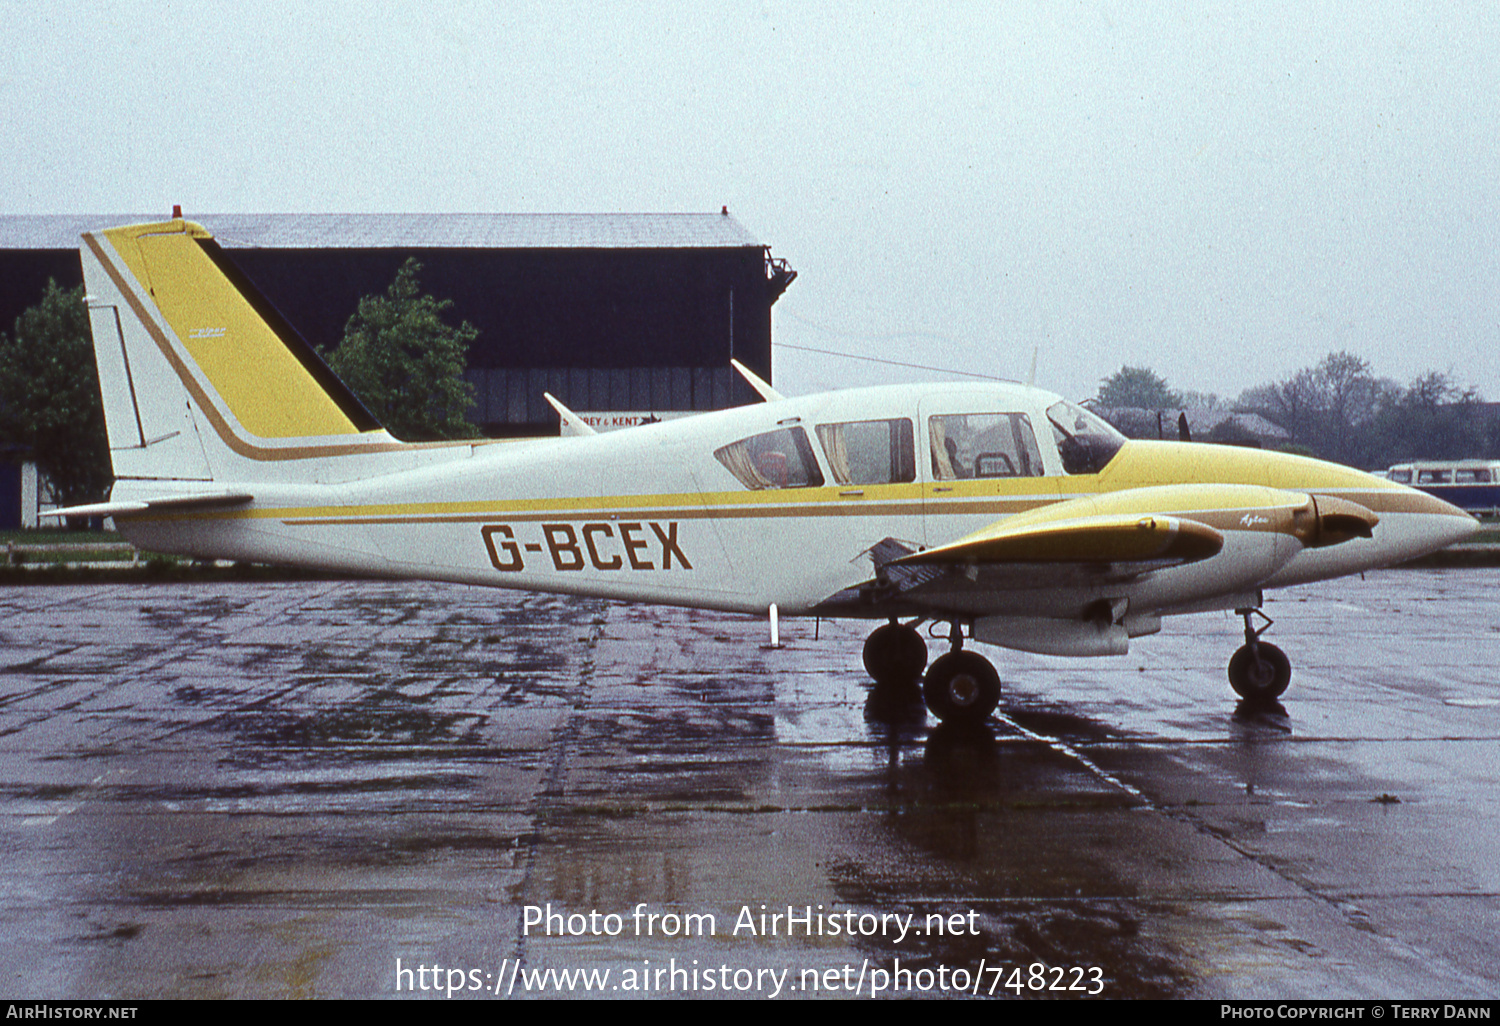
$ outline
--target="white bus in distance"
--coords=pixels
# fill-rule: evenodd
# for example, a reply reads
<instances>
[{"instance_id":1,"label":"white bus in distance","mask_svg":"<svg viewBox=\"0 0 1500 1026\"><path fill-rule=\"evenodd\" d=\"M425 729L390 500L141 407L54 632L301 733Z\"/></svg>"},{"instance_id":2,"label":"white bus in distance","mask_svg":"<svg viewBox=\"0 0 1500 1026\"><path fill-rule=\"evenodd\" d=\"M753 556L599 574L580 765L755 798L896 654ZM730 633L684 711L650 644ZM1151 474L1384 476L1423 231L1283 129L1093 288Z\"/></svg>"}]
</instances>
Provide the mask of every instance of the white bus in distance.
<instances>
[{"instance_id":1,"label":"white bus in distance","mask_svg":"<svg viewBox=\"0 0 1500 1026\"><path fill-rule=\"evenodd\" d=\"M1467 511L1494 510L1500 507L1500 460L1448 460L1444 461L1423 461L1393 465L1385 474L1389 481L1414 487Z\"/></svg>"}]
</instances>

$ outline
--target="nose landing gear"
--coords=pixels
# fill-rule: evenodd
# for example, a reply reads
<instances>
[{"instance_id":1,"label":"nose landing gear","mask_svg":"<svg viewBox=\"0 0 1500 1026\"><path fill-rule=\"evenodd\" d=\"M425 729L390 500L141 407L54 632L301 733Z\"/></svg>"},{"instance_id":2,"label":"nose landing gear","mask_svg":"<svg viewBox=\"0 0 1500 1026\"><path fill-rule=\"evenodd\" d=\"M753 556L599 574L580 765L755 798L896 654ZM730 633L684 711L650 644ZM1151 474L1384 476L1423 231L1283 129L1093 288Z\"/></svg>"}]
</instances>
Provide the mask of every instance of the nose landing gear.
<instances>
[{"instance_id":1,"label":"nose landing gear","mask_svg":"<svg viewBox=\"0 0 1500 1026\"><path fill-rule=\"evenodd\" d=\"M1276 646L1260 640L1260 636L1274 623L1258 609L1242 609L1235 611L1244 617L1246 643L1233 654L1228 665L1228 676L1232 688L1239 696L1249 702L1268 703L1280 697L1289 686L1291 674L1290 661L1284 652ZM1252 626L1252 616L1259 616L1266 622L1258 630Z\"/></svg>"}]
</instances>

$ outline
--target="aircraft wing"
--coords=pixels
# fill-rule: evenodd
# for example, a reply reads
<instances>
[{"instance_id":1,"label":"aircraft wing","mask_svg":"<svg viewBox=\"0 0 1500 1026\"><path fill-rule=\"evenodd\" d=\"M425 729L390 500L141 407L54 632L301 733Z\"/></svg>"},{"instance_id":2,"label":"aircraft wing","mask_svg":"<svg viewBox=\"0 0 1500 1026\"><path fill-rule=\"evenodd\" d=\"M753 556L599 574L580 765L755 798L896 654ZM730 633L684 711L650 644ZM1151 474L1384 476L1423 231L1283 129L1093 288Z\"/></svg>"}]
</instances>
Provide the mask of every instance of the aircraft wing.
<instances>
[{"instance_id":1,"label":"aircraft wing","mask_svg":"<svg viewBox=\"0 0 1500 1026\"><path fill-rule=\"evenodd\" d=\"M994 590L1079 586L1127 581L1145 574L1197 562L1218 555L1225 543L1224 530L1252 524L1295 534L1304 545L1321 544L1297 524L1317 514L1310 495L1257 486L1208 484L1145 487L1068 500L1004 519L946 544L920 550L888 538L867 551L875 565L875 578L839 592L819 604L822 609L921 605L924 591L946 590L956 573L967 578L967 587ZM1358 524L1368 537L1368 524Z\"/></svg>"},{"instance_id":2,"label":"aircraft wing","mask_svg":"<svg viewBox=\"0 0 1500 1026\"><path fill-rule=\"evenodd\" d=\"M898 558L897 564L983 564L1054 563L1102 565L1117 564L1168 566L1198 561L1217 554L1225 544L1222 532L1198 521L1162 514L1107 513L1028 523L1015 523L1019 518L997 523L951 543Z\"/></svg>"}]
</instances>

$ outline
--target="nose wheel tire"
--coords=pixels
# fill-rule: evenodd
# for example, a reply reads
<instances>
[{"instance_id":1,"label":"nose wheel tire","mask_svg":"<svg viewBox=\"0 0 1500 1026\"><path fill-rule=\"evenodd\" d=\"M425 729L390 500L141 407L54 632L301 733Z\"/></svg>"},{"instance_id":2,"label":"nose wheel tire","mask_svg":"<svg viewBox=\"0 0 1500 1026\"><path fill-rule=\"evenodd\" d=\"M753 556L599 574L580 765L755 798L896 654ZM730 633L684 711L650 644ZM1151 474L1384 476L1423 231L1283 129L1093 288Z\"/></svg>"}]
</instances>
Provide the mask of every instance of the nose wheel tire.
<instances>
[{"instance_id":1,"label":"nose wheel tire","mask_svg":"<svg viewBox=\"0 0 1500 1026\"><path fill-rule=\"evenodd\" d=\"M863 649L863 662L868 673L877 686L913 685L921 678L928 656L926 644L920 633L913 627L892 622L877 628L868 638Z\"/></svg>"},{"instance_id":2,"label":"nose wheel tire","mask_svg":"<svg viewBox=\"0 0 1500 1026\"><path fill-rule=\"evenodd\" d=\"M945 724L974 725L983 723L999 704L1000 682L997 672L989 662L977 653L959 650L939 657L928 669L923 682L923 696L929 710Z\"/></svg>"},{"instance_id":3,"label":"nose wheel tire","mask_svg":"<svg viewBox=\"0 0 1500 1026\"><path fill-rule=\"evenodd\" d=\"M1240 647L1233 655L1228 666L1228 676L1232 689L1244 700L1257 702L1268 702L1280 697L1289 686L1291 674L1290 660L1280 648L1267 642L1259 641Z\"/></svg>"}]
</instances>

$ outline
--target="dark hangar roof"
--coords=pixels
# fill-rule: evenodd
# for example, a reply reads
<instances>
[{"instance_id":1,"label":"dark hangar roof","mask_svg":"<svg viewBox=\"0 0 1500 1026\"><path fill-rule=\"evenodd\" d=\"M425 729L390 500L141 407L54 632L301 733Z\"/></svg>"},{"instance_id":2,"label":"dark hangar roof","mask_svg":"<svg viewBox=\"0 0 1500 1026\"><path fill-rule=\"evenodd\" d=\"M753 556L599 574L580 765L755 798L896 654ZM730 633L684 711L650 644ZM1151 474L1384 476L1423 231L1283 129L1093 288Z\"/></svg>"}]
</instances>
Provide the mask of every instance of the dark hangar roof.
<instances>
[{"instance_id":1,"label":"dark hangar roof","mask_svg":"<svg viewBox=\"0 0 1500 1026\"><path fill-rule=\"evenodd\" d=\"M207 227L225 248L315 249L320 248L381 249L385 248L570 249L648 249L763 248L729 213L704 214L191 214L184 216ZM138 214L68 215L0 215L0 249L77 249L81 233L119 225L167 220L164 214Z\"/></svg>"}]
</instances>

